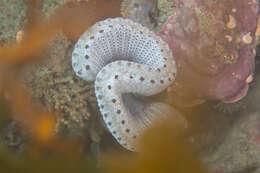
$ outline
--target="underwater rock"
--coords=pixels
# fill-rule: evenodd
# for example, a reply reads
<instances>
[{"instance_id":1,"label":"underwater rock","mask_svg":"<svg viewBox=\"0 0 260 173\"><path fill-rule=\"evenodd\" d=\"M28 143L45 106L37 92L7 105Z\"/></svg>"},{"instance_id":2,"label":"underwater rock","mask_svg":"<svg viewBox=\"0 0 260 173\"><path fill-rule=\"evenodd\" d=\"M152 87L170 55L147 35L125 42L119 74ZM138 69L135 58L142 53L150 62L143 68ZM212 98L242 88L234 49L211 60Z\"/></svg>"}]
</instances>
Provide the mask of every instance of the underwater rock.
<instances>
[{"instance_id":1,"label":"underwater rock","mask_svg":"<svg viewBox=\"0 0 260 173\"><path fill-rule=\"evenodd\" d=\"M112 18L121 16L120 13L120 8L121 0L80 0L82 1L74 0L72 1L70 0L55 12L58 16L67 16L67 20L71 20L74 24L70 24L73 26L74 25L78 27L73 27L73 29L65 25L62 28L62 29L64 33L68 38L74 42L76 42L80 36L85 30L93 25L97 22L103 20L107 18ZM69 18L71 17L67 14L74 14L77 13L78 18ZM68 21L64 21L65 24Z\"/></svg>"},{"instance_id":2,"label":"underwater rock","mask_svg":"<svg viewBox=\"0 0 260 173\"><path fill-rule=\"evenodd\" d=\"M260 124L260 120L259 111L248 113L248 111L242 113L242 116L239 116L238 120L233 123L230 128L226 133L225 137L212 154L204 157L203 159L210 169L215 173L220 172L226 173L231 172L259 172L260 168Z\"/></svg>"},{"instance_id":3,"label":"underwater rock","mask_svg":"<svg viewBox=\"0 0 260 173\"><path fill-rule=\"evenodd\" d=\"M151 29L157 26L157 23L156 18L158 17L159 11L157 7L157 0L123 0L121 4L121 13L122 17L127 18L128 18L147 27Z\"/></svg>"},{"instance_id":4,"label":"underwater rock","mask_svg":"<svg viewBox=\"0 0 260 173\"><path fill-rule=\"evenodd\" d=\"M158 26L156 27L156 31L160 31L162 27L162 25L166 22L168 18L174 14L174 11L172 10L174 3L174 1L170 0L157 0L158 2L157 1L159 11L159 15L157 19Z\"/></svg>"},{"instance_id":5,"label":"underwater rock","mask_svg":"<svg viewBox=\"0 0 260 173\"><path fill-rule=\"evenodd\" d=\"M175 14L167 20L159 34L169 45L174 54L177 65L177 73L176 80L171 87L170 94L170 100L175 103L181 106L190 106L202 103L206 100L220 100L226 103L230 103L235 102L241 99L247 94L248 84L253 80L255 49L255 35L257 23L259 3L254 0L243 0L239 1L233 0L228 1L224 0L215 1L213 0L176 0L173 9Z\"/></svg>"},{"instance_id":6,"label":"underwater rock","mask_svg":"<svg viewBox=\"0 0 260 173\"><path fill-rule=\"evenodd\" d=\"M42 2L42 10L44 14L48 17L49 17L56 12L54 11L57 10L57 9L70 1L72 0L45 0L43 1Z\"/></svg>"},{"instance_id":7,"label":"underwater rock","mask_svg":"<svg viewBox=\"0 0 260 173\"><path fill-rule=\"evenodd\" d=\"M10 42L15 40L15 36L17 32L21 29L22 29L26 14L26 4L24 1L10 0L1 0L0 3L0 21L1 19L0 26L0 44L6 43L10 43Z\"/></svg>"},{"instance_id":8,"label":"underwater rock","mask_svg":"<svg viewBox=\"0 0 260 173\"><path fill-rule=\"evenodd\" d=\"M24 149L24 144L26 140L26 135L24 130L22 129L21 128L18 123L14 121L10 121L2 130L1 128L1 137L4 142L7 146L8 148L14 151L23 152L25 148Z\"/></svg>"},{"instance_id":9,"label":"underwater rock","mask_svg":"<svg viewBox=\"0 0 260 173\"><path fill-rule=\"evenodd\" d=\"M141 134L148 128L155 123L166 119L171 115L176 117L176 124L180 123L184 125L186 123L183 117L175 110L168 105L160 102L143 101L142 96L149 96L157 94L163 91L174 81L176 71L175 62L169 49L167 44L152 32L139 24L128 19L117 18L113 19L108 19L97 23L83 34L76 44L72 54L72 66L77 75L87 81L95 81L95 92L101 114L102 113L105 124L111 133L122 146L133 151L138 151L138 140Z\"/></svg>"}]
</instances>

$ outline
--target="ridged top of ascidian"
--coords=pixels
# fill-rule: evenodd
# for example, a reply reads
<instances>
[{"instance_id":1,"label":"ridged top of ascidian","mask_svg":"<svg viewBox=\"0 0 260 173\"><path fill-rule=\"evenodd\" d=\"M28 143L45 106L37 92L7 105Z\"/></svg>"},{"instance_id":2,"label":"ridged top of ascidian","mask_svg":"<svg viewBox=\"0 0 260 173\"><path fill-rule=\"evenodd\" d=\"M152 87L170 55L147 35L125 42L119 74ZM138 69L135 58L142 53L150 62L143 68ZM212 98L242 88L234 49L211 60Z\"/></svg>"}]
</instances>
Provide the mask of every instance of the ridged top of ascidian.
<instances>
[{"instance_id":1,"label":"ridged top of ascidian","mask_svg":"<svg viewBox=\"0 0 260 173\"><path fill-rule=\"evenodd\" d=\"M158 36L154 33L141 25L132 21L128 19L118 18L112 19L107 19L103 21L99 22L94 25L89 29L81 36L76 44L72 54L72 66L77 75L85 80L91 81L95 80L97 73L107 64L114 61L119 60L126 60L148 65L148 66L156 68L165 66L169 63L176 65L173 59L172 53L169 49L167 44Z\"/></svg>"}]
</instances>

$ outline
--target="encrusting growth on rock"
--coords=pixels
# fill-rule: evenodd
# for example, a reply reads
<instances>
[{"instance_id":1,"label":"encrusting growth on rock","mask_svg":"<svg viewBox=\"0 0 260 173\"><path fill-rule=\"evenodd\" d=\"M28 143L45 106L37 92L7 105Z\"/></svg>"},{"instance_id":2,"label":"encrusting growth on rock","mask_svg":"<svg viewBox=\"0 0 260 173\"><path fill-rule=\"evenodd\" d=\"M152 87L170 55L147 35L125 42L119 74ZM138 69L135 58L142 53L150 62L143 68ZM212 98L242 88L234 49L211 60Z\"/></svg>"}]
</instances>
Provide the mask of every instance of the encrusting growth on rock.
<instances>
[{"instance_id":1,"label":"encrusting growth on rock","mask_svg":"<svg viewBox=\"0 0 260 173\"><path fill-rule=\"evenodd\" d=\"M122 17L130 19L134 21L135 22L142 24L142 25L151 29L157 26L157 22L156 18L158 17L159 13L159 11L157 5L157 0L122 0L121 7L121 13Z\"/></svg>"},{"instance_id":2,"label":"encrusting growth on rock","mask_svg":"<svg viewBox=\"0 0 260 173\"><path fill-rule=\"evenodd\" d=\"M200 0L175 0L173 9L175 13L168 20L164 25L159 33L163 40L169 44L170 49L174 52L178 73L172 87L171 93L169 93L170 100L180 106L190 106L202 103L207 100L219 100L226 103L231 103L236 102L246 96L248 89L248 82L245 82L248 77L253 75L255 64L254 59L255 55L254 51L259 31L257 24L259 12L259 3L255 0Z\"/></svg>"}]
</instances>

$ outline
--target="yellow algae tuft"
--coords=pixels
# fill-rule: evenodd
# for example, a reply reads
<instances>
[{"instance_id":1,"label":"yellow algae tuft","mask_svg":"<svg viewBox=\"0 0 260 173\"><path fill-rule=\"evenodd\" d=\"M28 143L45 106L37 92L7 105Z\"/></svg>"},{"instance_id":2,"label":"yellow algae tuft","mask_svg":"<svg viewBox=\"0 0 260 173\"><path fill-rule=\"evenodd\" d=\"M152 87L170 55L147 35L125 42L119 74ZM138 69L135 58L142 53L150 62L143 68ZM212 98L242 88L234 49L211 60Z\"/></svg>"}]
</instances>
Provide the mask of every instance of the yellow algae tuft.
<instances>
[{"instance_id":1,"label":"yellow algae tuft","mask_svg":"<svg viewBox=\"0 0 260 173\"><path fill-rule=\"evenodd\" d=\"M229 15L229 20L227 24L226 23L227 28L232 29L234 29L236 26L236 22L235 18L231 15Z\"/></svg>"},{"instance_id":2,"label":"yellow algae tuft","mask_svg":"<svg viewBox=\"0 0 260 173\"><path fill-rule=\"evenodd\" d=\"M247 83L251 83L253 80L253 75L251 74L246 78L245 82Z\"/></svg>"},{"instance_id":3,"label":"yellow algae tuft","mask_svg":"<svg viewBox=\"0 0 260 173\"><path fill-rule=\"evenodd\" d=\"M243 43L247 44L251 44L253 40L252 36L251 38L251 33L249 32L243 36L242 39Z\"/></svg>"},{"instance_id":4,"label":"yellow algae tuft","mask_svg":"<svg viewBox=\"0 0 260 173\"><path fill-rule=\"evenodd\" d=\"M21 43L24 38L24 32L25 31L21 30L17 32L16 37L16 41L17 43Z\"/></svg>"}]
</instances>

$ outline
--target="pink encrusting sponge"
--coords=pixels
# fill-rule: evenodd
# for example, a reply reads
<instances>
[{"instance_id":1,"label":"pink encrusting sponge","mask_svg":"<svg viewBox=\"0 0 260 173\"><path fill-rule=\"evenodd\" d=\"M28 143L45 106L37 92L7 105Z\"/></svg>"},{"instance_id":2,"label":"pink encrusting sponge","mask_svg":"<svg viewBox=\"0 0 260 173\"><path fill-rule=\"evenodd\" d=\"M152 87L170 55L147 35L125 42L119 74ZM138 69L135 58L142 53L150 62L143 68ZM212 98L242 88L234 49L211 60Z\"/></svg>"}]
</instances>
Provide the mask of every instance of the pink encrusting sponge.
<instances>
[{"instance_id":1,"label":"pink encrusting sponge","mask_svg":"<svg viewBox=\"0 0 260 173\"><path fill-rule=\"evenodd\" d=\"M207 100L219 100L228 103L236 102L246 96L248 88L248 83L252 81L255 63L255 51L256 41L259 35L259 30L257 33L257 22L259 15L259 4L257 0L174 0L174 15L170 17L164 25L159 33L163 40L167 42L170 48L174 52L174 56L177 66L178 74L172 88L172 99L181 106L187 105L188 106L197 104Z\"/></svg>"}]
</instances>

